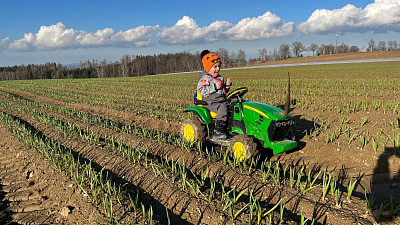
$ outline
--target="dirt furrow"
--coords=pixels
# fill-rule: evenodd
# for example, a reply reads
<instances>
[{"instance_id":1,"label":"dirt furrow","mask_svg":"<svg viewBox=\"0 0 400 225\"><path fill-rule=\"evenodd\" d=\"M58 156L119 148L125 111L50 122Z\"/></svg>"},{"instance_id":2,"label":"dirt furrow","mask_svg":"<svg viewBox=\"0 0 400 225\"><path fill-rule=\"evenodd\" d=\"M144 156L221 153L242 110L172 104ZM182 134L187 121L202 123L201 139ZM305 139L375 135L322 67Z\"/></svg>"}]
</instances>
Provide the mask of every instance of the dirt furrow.
<instances>
[{"instance_id":1,"label":"dirt furrow","mask_svg":"<svg viewBox=\"0 0 400 225\"><path fill-rule=\"evenodd\" d=\"M120 179L124 180L129 183L142 189L158 202L171 210L175 215L179 215L188 222L198 224L198 223L211 224L215 223L222 224L222 223L229 224L228 215L220 211L220 207L216 207L213 202L209 202L193 197L165 181L160 177L156 177L151 169L138 164L133 164L126 159L107 150L99 146L94 146L90 144L67 137L57 131L42 124L26 116L16 112L12 112L6 108L1 110L20 118L29 123L39 131L49 138L55 140L65 147L79 154L81 159L90 160L109 171Z\"/></svg>"},{"instance_id":2,"label":"dirt furrow","mask_svg":"<svg viewBox=\"0 0 400 225\"><path fill-rule=\"evenodd\" d=\"M72 181L53 169L49 163L38 153L32 149L27 148L19 139L13 136L4 125L0 123L0 162L0 224L101 224L96 215L97 209L83 201L83 197L74 186Z\"/></svg>"}]
</instances>

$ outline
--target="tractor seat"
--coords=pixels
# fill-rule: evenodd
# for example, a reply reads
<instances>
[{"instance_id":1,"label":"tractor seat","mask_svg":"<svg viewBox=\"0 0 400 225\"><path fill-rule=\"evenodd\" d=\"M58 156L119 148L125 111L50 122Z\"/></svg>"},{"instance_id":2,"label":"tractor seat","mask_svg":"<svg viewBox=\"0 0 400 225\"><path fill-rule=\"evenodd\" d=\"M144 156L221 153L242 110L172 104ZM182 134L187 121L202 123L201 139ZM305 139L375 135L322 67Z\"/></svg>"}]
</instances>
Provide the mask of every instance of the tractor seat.
<instances>
[{"instance_id":1,"label":"tractor seat","mask_svg":"<svg viewBox=\"0 0 400 225\"><path fill-rule=\"evenodd\" d=\"M198 92L196 92L193 99L194 99L194 104L198 106L206 108L205 107L206 104L207 106L207 102L203 101L202 99L202 95ZM214 119L216 118L217 114L216 112L210 111L209 110L210 116L213 120Z\"/></svg>"}]
</instances>

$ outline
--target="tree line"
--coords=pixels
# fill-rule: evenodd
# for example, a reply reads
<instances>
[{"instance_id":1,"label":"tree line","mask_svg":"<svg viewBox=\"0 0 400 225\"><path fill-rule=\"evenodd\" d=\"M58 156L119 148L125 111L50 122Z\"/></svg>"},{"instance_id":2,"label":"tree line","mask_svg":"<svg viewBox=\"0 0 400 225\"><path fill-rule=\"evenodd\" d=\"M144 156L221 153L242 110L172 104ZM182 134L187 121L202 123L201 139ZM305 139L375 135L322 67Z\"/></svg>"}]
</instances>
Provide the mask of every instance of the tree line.
<instances>
[{"instance_id":1,"label":"tree line","mask_svg":"<svg viewBox=\"0 0 400 225\"><path fill-rule=\"evenodd\" d=\"M316 44L312 44L307 47L301 42L294 42L290 45L286 44L282 44L278 47L268 53L265 48L257 50L259 51L258 58L252 59L250 60L271 61L282 60L294 57L303 57L303 52L308 52L312 53L312 56L327 55L342 53L370 52L375 51L393 51L400 50L400 47L397 41L390 41L386 42L381 40L377 45L373 39L371 39L366 47L360 48L357 46L350 46L343 43L339 45L334 45L330 44L328 45L322 44L319 46Z\"/></svg>"},{"instance_id":2,"label":"tree line","mask_svg":"<svg viewBox=\"0 0 400 225\"><path fill-rule=\"evenodd\" d=\"M0 80L16 80L39 79L94 78L117 77L129 77L182 72L197 71L203 70L200 58L200 52L193 53L185 52L180 52L175 54L141 55L123 55L119 61L109 62L105 59L100 61L95 59L91 60L81 61L79 65L73 67L56 63L34 64L15 66L0 67ZM282 60L293 57L303 57L303 52L309 51L313 56L318 55L326 55L340 53L367 51L390 51L399 50L399 44L395 41L380 41L377 45L372 38L366 47L361 49L356 46L349 46L343 43L340 45L323 45L311 44L308 48L302 42L294 42L290 45L286 44L282 44L277 48L269 52L264 48L259 50L258 58L249 59L251 62L258 61L271 61ZM219 48L215 53L221 57L223 67L228 68L237 67L246 65L246 54L244 50L230 51L224 48Z\"/></svg>"},{"instance_id":3,"label":"tree line","mask_svg":"<svg viewBox=\"0 0 400 225\"><path fill-rule=\"evenodd\" d=\"M185 52L180 52L175 54L169 54L149 55L145 56L141 55L123 55L119 61L109 62L105 59L100 61L95 59L91 60L81 61L78 66L73 67L49 62L37 65L33 64L17 66L0 67L0 80L16 80L39 79L61 79L84 78L126 77L140 76L181 72L198 71L202 70L202 65L200 57L200 52L193 53ZM228 52L228 50L222 48L217 51L223 62L224 67L232 67L244 65L246 61L246 56L244 51L240 50L236 52Z\"/></svg>"}]
</instances>

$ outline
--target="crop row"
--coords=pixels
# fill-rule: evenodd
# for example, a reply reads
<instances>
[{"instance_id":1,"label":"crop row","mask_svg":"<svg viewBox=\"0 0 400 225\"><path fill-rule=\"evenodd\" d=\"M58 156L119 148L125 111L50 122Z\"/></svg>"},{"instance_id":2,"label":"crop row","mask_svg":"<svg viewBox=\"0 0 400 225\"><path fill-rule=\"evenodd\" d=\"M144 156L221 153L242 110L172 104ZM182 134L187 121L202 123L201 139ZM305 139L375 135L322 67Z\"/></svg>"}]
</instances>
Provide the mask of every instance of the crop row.
<instances>
[{"instance_id":1,"label":"crop row","mask_svg":"<svg viewBox=\"0 0 400 225\"><path fill-rule=\"evenodd\" d=\"M343 116L338 118L334 121L322 121L319 123L313 122L314 126L310 129L305 131L305 138L312 139L319 137L327 144L332 143L343 143L349 146L356 146L362 149L370 149L374 151L374 154L377 154L378 149L384 150L388 147L398 148L400 135L399 122L395 117L390 121L379 124L375 123L369 127L369 130L365 128L367 123L371 123L366 115L365 116L355 121L350 121L351 118ZM353 141L357 144L352 145ZM295 126L301 126L301 123ZM317 120L317 118L313 118L313 120ZM386 125L387 122L389 126Z\"/></svg>"},{"instance_id":2,"label":"crop row","mask_svg":"<svg viewBox=\"0 0 400 225\"><path fill-rule=\"evenodd\" d=\"M320 125L314 122L314 127L304 131L302 135L309 139L320 136L322 141L328 144L336 142L350 146L352 143L356 143L356 146L363 149L368 148L377 153L378 149L384 150L391 142L394 147L398 146L399 138L398 122L395 119L389 122L389 128L384 124L374 124L376 132L375 135L369 131L364 129L367 123L372 124L367 116L362 117L358 121L350 120L351 118L344 115L331 122L329 119L327 121L321 120L316 116L310 119L313 121L321 121ZM65 114L77 114L76 116L81 118L85 121L93 121L100 125L106 123L115 123L109 120L91 116L89 114L71 110L65 107L58 107L58 110ZM302 129L303 124L301 121L294 125L294 129ZM51 109L54 106L41 104L39 107ZM1 91L0 94L10 97L11 95L5 92ZM305 114L299 119L302 120L306 119ZM112 126L122 126L119 122ZM143 130L143 132L160 132L158 131L149 131ZM159 134L156 134L158 138L162 138ZM131 129L130 127L126 127L123 129ZM170 137L163 137L164 138L171 139L171 135ZM131 126L135 129L137 127Z\"/></svg>"},{"instance_id":3,"label":"crop row","mask_svg":"<svg viewBox=\"0 0 400 225\"><path fill-rule=\"evenodd\" d=\"M89 202L97 206L103 205L103 214L97 215L107 222L112 223L118 223L122 221L126 223L135 224L146 220L151 224L153 220L152 215L152 209L151 204L147 212L144 205L138 201L139 192L136 190L136 195L132 195L133 189L129 194L126 190L123 185L115 183L109 174L103 170L97 171L92 165L90 161L81 160L72 153L71 150L48 138L35 130L25 122L9 114L0 111L0 120L15 136L19 138L29 147L34 149L41 154L47 159L53 163L54 167L60 172L71 178L76 184L79 189L89 198ZM119 211L118 218L116 215L116 211ZM141 214L138 213L142 210Z\"/></svg>"},{"instance_id":4,"label":"crop row","mask_svg":"<svg viewBox=\"0 0 400 225\"><path fill-rule=\"evenodd\" d=\"M270 164L266 167L261 169L262 178L266 181L274 181L277 185L281 184L284 179L289 179L289 183L293 183L293 179L295 172L294 168L288 167L281 169L278 163L273 165ZM315 174L308 172L308 176L304 177L303 176L302 172L297 171L297 180L304 180L301 182L296 182L296 187L300 188L303 194L319 185L316 184L316 180L320 180L319 175L321 174L320 172ZM100 136L97 134L91 134L87 128L83 129L77 130L73 133L80 134L75 136L80 136L86 132L88 137L81 139L92 140L95 145L99 144L99 138L92 138ZM151 166L152 170L159 175L164 173L158 172L163 170L157 166ZM191 189L194 194L200 196L199 191L202 188L197 188L198 186ZM173 175L165 175L166 179L172 180L176 180L178 176ZM243 171L252 171L251 167L247 167L244 165L239 168L243 168ZM226 161L234 168L236 163L228 160ZM117 149L122 148L119 146L124 146L124 144L115 145ZM55 119L58 122L52 122L48 123L60 124L60 122ZM290 171L288 177L286 177L286 171ZM226 155L221 158L230 159ZM215 155L207 157L211 158L215 158ZM163 164L176 164L171 162ZM109 140L113 140L113 137L110 137ZM41 115L42 117L46 117L46 115ZM114 123L108 123L110 126ZM186 185L187 181L182 184ZM108 141L108 143L112 143L112 141ZM51 120L51 118L47 118L49 119L44 120ZM348 191L349 194L353 191ZM209 190L212 189L210 185ZM208 191L212 194L214 192ZM223 193L222 189L220 193ZM202 171L207 171L206 169ZM230 215L235 215L235 213L233 214ZM179 176L181 178L183 176Z\"/></svg>"},{"instance_id":5,"label":"crop row","mask_svg":"<svg viewBox=\"0 0 400 225\"><path fill-rule=\"evenodd\" d=\"M158 76L145 78L99 79L46 81L36 81L4 82L2 86L25 91L67 102L82 103L107 107L132 112L143 115L174 120L182 120L182 112L190 103L195 90L197 79L197 74ZM321 78L312 78L302 79L303 71L292 72L292 96L294 107L304 110L324 112L329 111L339 114L346 114L358 112L368 112L398 115L400 102L395 97L399 90L399 80L385 77L392 72L390 68L395 67L381 68L377 64L370 67L376 77L382 76L379 70L386 74L381 78L371 78L369 74L353 76L346 78L339 74L332 74L333 78L325 75ZM245 98L274 105L279 105L284 102L286 86L286 75L282 75L282 70L276 71L278 75L266 69L258 71L250 70L229 71L238 81L234 83L234 87L247 86L250 91ZM322 73L330 69L316 67L314 72L311 68L310 73ZM365 70L365 66L359 65L351 69ZM343 72L354 73L349 67Z\"/></svg>"},{"instance_id":6,"label":"crop row","mask_svg":"<svg viewBox=\"0 0 400 225\"><path fill-rule=\"evenodd\" d=\"M208 172L203 172L201 178L197 178L191 170L190 174L196 179L197 183L189 180L186 169L177 163L166 160L159 165L154 163L153 159L147 159L147 153L143 155L141 152L133 150L123 144L117 144L111 140L106 139L105 144L109 150L117 151L124 156L126 155L131 161L145 164L146 168L151 168L156 176L157 177L162 175L164 179L174 183L178 176L182 182L181 186L184 191L190 187L191 193L198 197L202 196L209 200L213 200L213 191L211 191L208 197L205 197L200 190L200 186L203 186L205 183L204 179ZM64 126L61 122L51 118L45 115L41 115L32 111L26 110L8 105L11 108L31 114L34 118L47 124L55 126L62 131L64 134L73 136L83 141L87 141L91 142L95 145L99 145L99 140L98 136L81 130L71 125ZM234 211L233 205L239 199L236 197L234 202L228 193L233 193L235 196L235 190L233 189L225 193L225 189L223 186L222 191L225 201L229 201L224 209L230 208L231 215L236 218L237 216L242 210L232 214ZM165 165L171 165L172 176L166 175L166 174ZM215 188L215 182L211 179L210 185ZM261 215L261 207L257 207L258 215ZM258 201L253 197L250 198L253 199L254 205ZM261 221L261 217L259 217L259 224ZM212 188L209 190L215 190Z\"/></svg>"},{"instance_id":7,"label":"crop row","mask_svg":"<svg viewBox=\"0 0 400 225\"><path fill-rule=\"evenodd\" d=\"M60 89L56 87L44 88L40 85L36 86L14 86L11 88L18 88L35 94L52 98L65 102L76 103L85 103L91 105L101 106L134 113L141 115L148 115L154 117L182 120L182 113L192 97L194 93L193 87L186 91L180 90L183 93L187 93L185 97L178 99L172 97L171 94L178 95L176 90L166 90L164 93L150 89L148 94L141 95L130 92L120 91L114 94L109 90L103 90L81 91L78 89L62 89L62 94L60 94ZM383 100L381 97L374 99L367 96L359 97L353 99L348 97L342 98L338 94L339 98L327 96L315 94L309 95L299 94L293 91L292 96L294 106L303 110L318 111L322 112L331 111L340 114L346 114L358 112L381 112L385 114L389 114L398 115L400 102L396 99L391 100L387 99ZM274 105L279 105L283 103L285 97L284 92L285 88L283 87L280 93L272 93L264 90L264 94L255 91L246 95L247 99L255 101L263 102ZM162 94L163 96L157 97L155 93ZM331 100L327 101L326 97Z\"/></svg>"}]
</instances>

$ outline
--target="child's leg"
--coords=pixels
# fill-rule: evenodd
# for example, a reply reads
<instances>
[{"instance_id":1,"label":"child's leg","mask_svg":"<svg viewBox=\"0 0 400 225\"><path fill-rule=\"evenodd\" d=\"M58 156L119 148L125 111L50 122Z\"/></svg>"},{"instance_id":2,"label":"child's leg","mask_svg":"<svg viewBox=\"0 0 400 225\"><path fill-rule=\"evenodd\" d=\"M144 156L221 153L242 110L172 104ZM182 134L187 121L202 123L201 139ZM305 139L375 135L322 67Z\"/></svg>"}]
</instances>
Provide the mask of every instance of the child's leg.
<instances>
[{"instance_id":1,"label":"child's leg","mask_svg":"<svg viewBox=\"0 0 400 225\"><path fill-rule=\"evenodd\" d=\"M217 113L216 120L218 121L222 121L226 122L227 120L228 107L226 103L221 103L217 108Z\"/></svg>"},{"instance_id":2,"label":"child's leg","mask_svg":"<svg viewBox=\"0 0 400 225\"><path fill-rule=\"evenodd\" d=\"M228 110L227 105L226 103L222 103L218 106L217 111L217 113L215 127L215 133L214 138L222 139L226 139L227 137L226 133L227 121L227 116Z\"/></svg>"},{"instance_id":3,"label":"child's leg","mask_svg":"<svg viewBox=\"0 0 400 225\"><path fill-rule=\"evenodd\" d=\"M209 110L217 113L215 124L214 133L213 138L220 139L226 139L227 137L226 132L227 118L228 108L226 102L222 102L224 103L217 103L206 105L206 106Z\"/></svg>"}]
</instances>

